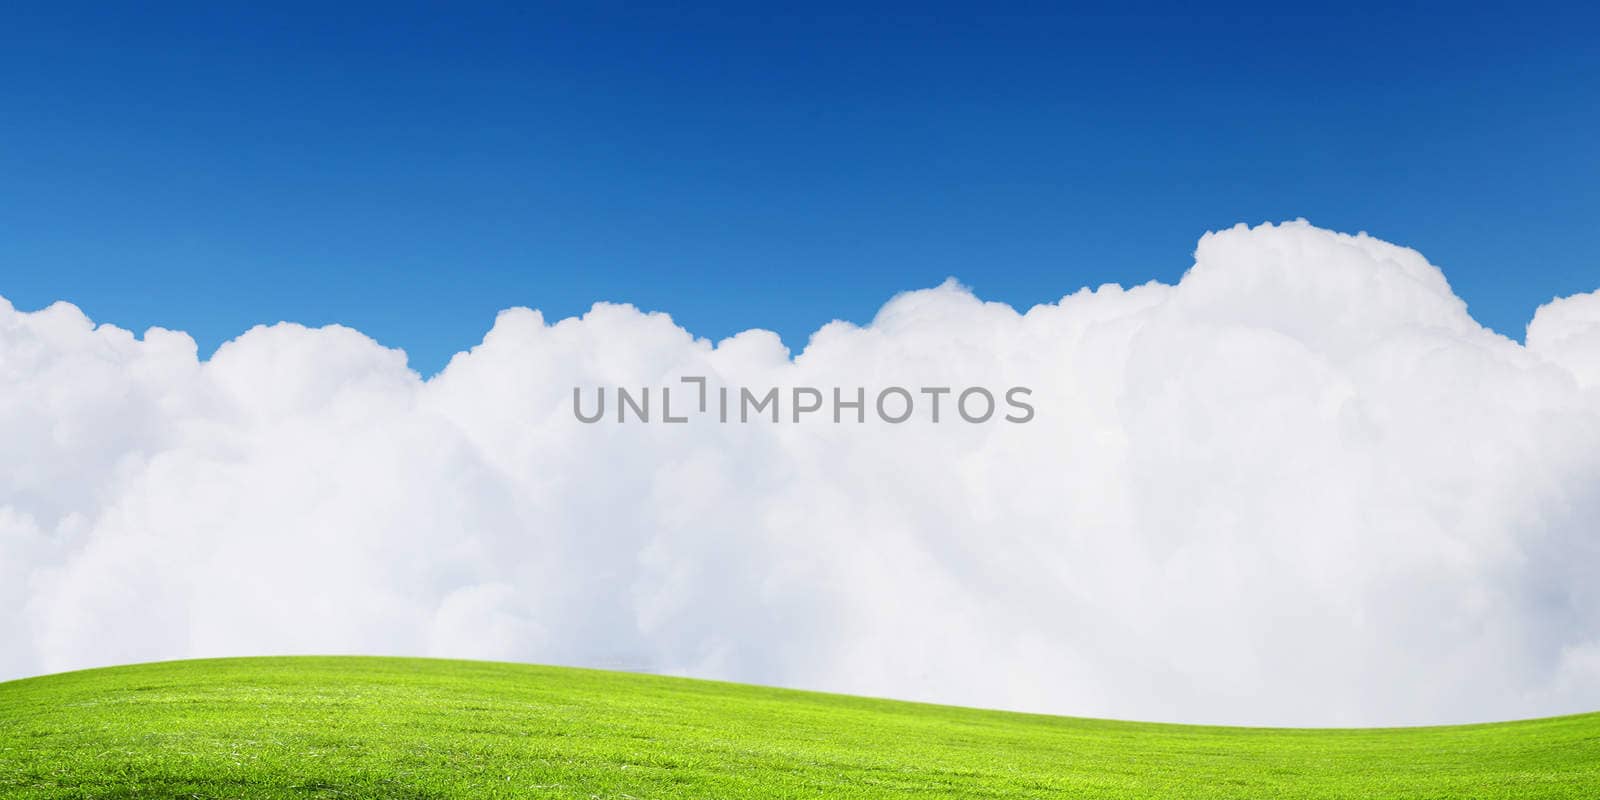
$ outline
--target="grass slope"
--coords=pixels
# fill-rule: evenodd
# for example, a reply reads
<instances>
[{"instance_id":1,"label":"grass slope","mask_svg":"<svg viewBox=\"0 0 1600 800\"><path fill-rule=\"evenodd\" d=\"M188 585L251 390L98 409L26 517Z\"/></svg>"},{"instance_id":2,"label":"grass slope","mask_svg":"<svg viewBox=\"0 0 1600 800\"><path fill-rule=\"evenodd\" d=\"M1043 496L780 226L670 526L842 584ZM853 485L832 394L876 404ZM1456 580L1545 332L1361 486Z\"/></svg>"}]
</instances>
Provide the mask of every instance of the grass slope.
<instances>
[{"instance_id":1,"label":"grass slope","mask_svg":"<svg viewBox=\"0 0 1600 800\"><path fill-rule=\"evenodd\" d=\"M1375 730L1250 729L1144 724L991 712L649 676L505 664L408 659L301 657L172 662L77 672L0 684L0 798L627 798L826 797L1389 798L1600 798L1600 714L1476 726Z\"/></svg>"}]
</instances>

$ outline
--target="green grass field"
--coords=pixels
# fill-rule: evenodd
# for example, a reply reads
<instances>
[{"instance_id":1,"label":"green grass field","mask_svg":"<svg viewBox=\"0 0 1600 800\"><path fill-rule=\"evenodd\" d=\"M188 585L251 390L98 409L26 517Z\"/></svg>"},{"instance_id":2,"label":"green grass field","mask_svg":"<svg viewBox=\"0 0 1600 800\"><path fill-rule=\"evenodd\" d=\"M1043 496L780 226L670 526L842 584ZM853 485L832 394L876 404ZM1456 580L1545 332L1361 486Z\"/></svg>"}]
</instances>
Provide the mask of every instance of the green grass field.
<instances>
[{"instance_id":1,"label":"green grass field","mask_svg":"<svg viewBox=\"0 0 1600 800\"><path fill-rule=\"evenodd\" d=\"M300 657L171 662L68 673L0 684L0 798L725 798L729 797L1500 798L1600 798L1600 714L1474 726L1371 730L1252 729L1145 724L992 712L650 676L492 663L406 659Z\"/></svg>"}]
</instances>

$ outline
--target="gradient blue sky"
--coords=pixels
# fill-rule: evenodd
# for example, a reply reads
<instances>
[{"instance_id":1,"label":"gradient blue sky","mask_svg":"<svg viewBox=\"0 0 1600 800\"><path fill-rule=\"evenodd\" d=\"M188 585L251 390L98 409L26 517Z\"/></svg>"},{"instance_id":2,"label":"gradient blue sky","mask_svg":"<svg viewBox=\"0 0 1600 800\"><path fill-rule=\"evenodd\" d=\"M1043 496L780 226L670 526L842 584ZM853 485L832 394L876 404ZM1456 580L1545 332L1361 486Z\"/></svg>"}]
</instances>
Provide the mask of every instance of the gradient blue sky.
<instances>
[{"instance_id":1,"label":"gradient blue sky","mask_svg":"<svg viewBox=\"0 0 1600 800\"><path fill-rule=\"evenodd\" d=\"M8 8L0 28L0 293L26 309L69 298L96 319L140 330L155 324L191 331L205 352L257 322L347 323L407 352L425 374L479 340L498 308L526 304L565 317L603 298L668 311L695 334L718 338L749 327L773 328L797 351L814 328L836 317L864 322L891 294L956 276L983 296L1025 307L1091 284L1177 279L1204 230L1304 216L1320 226L1370 233L1420 249L1444 270L1480 321L1516 339L1539 302L1600 286L1600 13L1516 4L1498 9L1380 5L1309 10L1279 3L1202 13L1152 4L1050 12L1050 6L809 4L763 10L543 6L453 7L385 3L253 10L214 4L159 9Z\"/></svg>"}]
</instances>

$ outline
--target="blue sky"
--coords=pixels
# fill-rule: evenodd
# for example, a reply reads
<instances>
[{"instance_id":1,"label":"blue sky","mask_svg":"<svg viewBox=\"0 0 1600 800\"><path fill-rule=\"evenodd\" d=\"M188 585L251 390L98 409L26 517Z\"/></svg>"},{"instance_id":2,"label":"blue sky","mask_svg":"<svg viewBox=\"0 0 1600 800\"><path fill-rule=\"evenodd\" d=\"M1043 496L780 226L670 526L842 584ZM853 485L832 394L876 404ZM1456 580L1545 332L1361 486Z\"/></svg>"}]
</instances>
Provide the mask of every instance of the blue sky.
<instances>
[{"instance_id":1,"label":"blue sky","mask_svg":"<svg viewBox=\"0 0 1600 800\"><path fill-rule=\"evenodd\" d=\"M609 299L667 311L696 334L718 338L749 327L773 328L797 351L811 330L836 317L864 322L893 293L957 277L984 297L1026 307L1092 284L1177 279L1204 230L1295 217L1416 247L1441 266L1481 322L1518 339L1535 306L1555 296L1600 288L1600 56L1597 13L1519 5L1442 14L1386 5L1307 11L1274 4L1202 14L1149 4L1122 13L984 4L987 11L927 3L900 7L808 4L787 11L541 8L340 4L340 8L9 9L0 36L0 294L26 309L69 298L96 319L140 330L155 324L191 331L205 352L257 322L347 323L407 352L425 374L479 339L500 307L528 305L562 317Z\"/></svg>"}]
</instances>

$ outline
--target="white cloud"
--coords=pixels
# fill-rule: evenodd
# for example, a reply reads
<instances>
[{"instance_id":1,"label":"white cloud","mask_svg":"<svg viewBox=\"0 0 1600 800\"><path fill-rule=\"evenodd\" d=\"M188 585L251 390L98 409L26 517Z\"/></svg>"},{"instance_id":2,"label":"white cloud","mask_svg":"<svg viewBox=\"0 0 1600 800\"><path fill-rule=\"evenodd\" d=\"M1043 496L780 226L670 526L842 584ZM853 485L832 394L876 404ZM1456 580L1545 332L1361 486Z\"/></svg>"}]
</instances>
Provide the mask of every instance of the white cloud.
<instances>
[{"instance_id":1,"label":"white cloud","mask_svg":"<svg viewBox=\"0 0 1600 800\"><path fill-rule=\"evenodd\" d=\"M868 327L830 324L793 361L773 334L754 330L716 344L694 338L665 317L611 304L553 324L527 308L504 311L482 343L427 382L406 368L404 357L347 328L257 327L201 363L187 335L154 329L139 340L62 304L31 314L0 307L0 676L181 656L311 652L409 653L608 666L986 706L1143 719L1295 724L1419 723L1503 718L1600 709L1600 293L1558 300L1538 310L1524 347L1482 328L1418 252L1292 223L1206 235L1180 284L1084 290L1022 314L951 284L894 297ZM675 386L682 375L709 375L713 386L1031 386L1037 417L1029 424L941 422L830 424L827 410L802 424L579 424L571 412L572 386Z\"/></svg>"}]
</instances>

